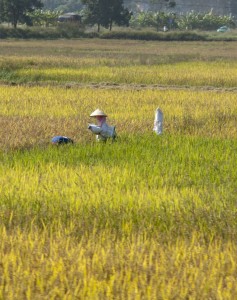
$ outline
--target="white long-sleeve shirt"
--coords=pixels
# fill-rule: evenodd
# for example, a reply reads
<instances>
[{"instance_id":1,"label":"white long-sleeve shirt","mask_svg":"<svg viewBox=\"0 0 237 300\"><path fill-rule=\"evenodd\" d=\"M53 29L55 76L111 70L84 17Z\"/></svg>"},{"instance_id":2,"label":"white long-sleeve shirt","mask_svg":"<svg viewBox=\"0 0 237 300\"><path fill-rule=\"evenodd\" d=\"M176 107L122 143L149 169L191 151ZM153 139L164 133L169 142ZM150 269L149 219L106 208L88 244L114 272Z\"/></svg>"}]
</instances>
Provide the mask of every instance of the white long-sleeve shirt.
<instances>
[{"instance_id":1,"label":"white long-sleeve shirt","mask_svg":"<svg viewBox=\"0 0 237 300\"><path fill-rule=\"evenodd\" d=\"M110 126L105 122L103 122L101 126L96 125L92 124L89 124L89 127L88 127L91 131L97 135L96 137L98 141L99 140L106 141L108 137L109 138L114 138L116 137L115 126Z\"/></svg>"}]
</instances>

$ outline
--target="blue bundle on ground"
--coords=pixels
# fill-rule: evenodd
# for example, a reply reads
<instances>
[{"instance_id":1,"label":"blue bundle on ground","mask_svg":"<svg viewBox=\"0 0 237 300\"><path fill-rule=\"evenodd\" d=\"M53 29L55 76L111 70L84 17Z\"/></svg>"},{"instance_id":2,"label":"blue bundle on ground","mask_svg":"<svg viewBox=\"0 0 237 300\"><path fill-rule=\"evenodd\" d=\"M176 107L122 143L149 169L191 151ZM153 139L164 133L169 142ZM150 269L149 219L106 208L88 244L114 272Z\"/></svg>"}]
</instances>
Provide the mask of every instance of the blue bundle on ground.
<instances>
[{"instance_id":1,"label":"blue bundle on ground","mask_svg":"<svg viewBox=\"0 0 237 300\"><path fill-rule=\"evenodd\" d=\"M59 145L64 144L73 143L73 140L72 139L65 136L56 136L54 137L53 137L51 141L53 145L54 144Z\"/></svg>"}]
</instances>

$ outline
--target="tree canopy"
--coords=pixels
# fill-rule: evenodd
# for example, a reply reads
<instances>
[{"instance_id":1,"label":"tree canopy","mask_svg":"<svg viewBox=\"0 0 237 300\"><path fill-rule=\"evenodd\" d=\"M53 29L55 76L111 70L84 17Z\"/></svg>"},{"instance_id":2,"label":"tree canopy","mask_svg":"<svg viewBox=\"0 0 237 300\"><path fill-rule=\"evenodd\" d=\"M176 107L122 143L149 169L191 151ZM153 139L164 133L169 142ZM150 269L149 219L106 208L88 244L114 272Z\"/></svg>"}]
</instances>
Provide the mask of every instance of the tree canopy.
<instances>
[{"instance_id":1,"label":"tree canopy","mask_svg":"<svg viewBox=\"0 0 237 300\"><path fill-rule=\"evenodd\" d=\"M22 22L26 23L29 21L29 17L27 15L28 12L31 12L38 8L42 8L43 6L41 0L0 0L0 21L3 22L7 22L11 23L16 29L18 22Z\"/></svg>"},{"instance_id":2,"label":"tree canopy","mask_svg":"<svg viewBox=\"0 0 237 300\"><path fill-rule=\"evenodd\" d=\"M116 25L123 26L123 25L127 26L129 25L129 21L131 17L131 13L125 7L124 9L123 0L82 0L82 2L86 7L85 14L86 22L92 25L98 24L97 25L98 29L98 33L100 30L100 26L104 26L103 27L112 29L112 27L113 23L118 24Z\"/></svg>"}]
</instances>

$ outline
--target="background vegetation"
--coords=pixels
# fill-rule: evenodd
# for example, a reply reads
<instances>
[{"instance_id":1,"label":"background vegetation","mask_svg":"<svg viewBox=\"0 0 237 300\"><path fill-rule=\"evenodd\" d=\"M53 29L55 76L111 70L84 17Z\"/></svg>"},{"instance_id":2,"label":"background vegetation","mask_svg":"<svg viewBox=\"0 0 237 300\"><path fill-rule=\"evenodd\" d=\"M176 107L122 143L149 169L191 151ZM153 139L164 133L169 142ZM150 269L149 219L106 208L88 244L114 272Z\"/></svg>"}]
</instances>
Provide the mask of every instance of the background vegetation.
<instances>
[{"instance_id":1,"label":"background vegetation","mask_svg":"<svg viewBox=\"0 0 237 300\"><path fill-rule=\"evenodd\" d=\"M0 31L0 38L16 37L21 38L62 38L95 37L110 38L126 38L152 40L205 40L206 36L195 32L191 33L186 31L200 30L203 31L216 31L220 26L225 26L229 29L227 31L233 36L224 38L233 40L236 34L231 32L236 26L236 19L231 15L216 15L211 11L203 13L193 11L183 14L178 14L166 8L173 5L174 1L158 1L159 9L152 11L138 11L129 10L125 5L123 0L106 0L100 1L82 0L78 6L78 10L72 12L77 13L77 18L68 17L63 19L63 14L69 10L65 7L69 5L72 9L75 5L75 1L70 1L60 10L55 9L56 1L53 1L47 4L37 0L25 0L21 2L14 0L8 1L4 0L0 0L0 24L2 24ZM128 28L126 29L112 34L110 33L115 26ZM165 31L167 34L157 34L156 31ZM43 4L47 5L43 10ZM102 29L105 32L99 34ZM166 32L171 30L171 34ZM12 25L13 29L8 26ZM54 9L47 9L53 7ZM31 27L34 27L32 31Z\"/></svg>"},{"instance_id":2,"label":"background vegetation","mask_svg":"<svg viewBox=\"0 0 237 300\"><path fill-rule=\"evenodd\" d=\"M7 39L11 38L16 39L34 39L45 40L64 39L87 38L116 39L133 40L156 41L237 41L236 29L231 31L223 33L200 31L179 31L161 32L157 32L151 29L143 30L122 30L118 28L112 31L102 31L99 33L93 30L85 31L84 26L75 26L71 24L63 24L63 26L59 26L56 28L49 27L49 28L40 27L26 28L16 28L18 29L7 28L3 26L0 26L0 39Z\"/></svg>"}]
</instances>

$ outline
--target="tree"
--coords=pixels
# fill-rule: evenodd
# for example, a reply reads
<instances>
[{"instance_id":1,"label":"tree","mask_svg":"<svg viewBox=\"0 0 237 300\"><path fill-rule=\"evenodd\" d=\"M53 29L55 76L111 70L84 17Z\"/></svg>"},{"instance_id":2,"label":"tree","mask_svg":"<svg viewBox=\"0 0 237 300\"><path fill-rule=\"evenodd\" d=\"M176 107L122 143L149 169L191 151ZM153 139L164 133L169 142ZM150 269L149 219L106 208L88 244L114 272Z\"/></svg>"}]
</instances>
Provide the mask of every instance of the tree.
<instances>
[{"instance_id":1,"label":"tree","mask_svg":"<svg viewBox=\"0 0 237 300\"><path fill-rule=\"evenodd\" d=\"M50 25L54 25L54 27L57 23L58 18L61 13L60 11L56 11L46 10L37 9L32 12L27 13L27 15L31 20L33 25L49 27Z\"/></svg>"},{"instance_id":2,"label":"tree","mask_svg":"<svg viewBox=\"0 0 237 300\"><path fill-rule=\"evenodd\" d=\"M4 9L3 0L0 0L0 23L4 21Z\"/></svg>"},{"instance_id":3,"label":"tree","mask_svg":"<svg viewBox=\"0 0 237 300\"><path fill-rule=\"evenodd\" d=\"M0 0L0 7L2 8L2 12L0 15L1 21L3 21L10 22L16 29L18 22L25 22L29 21L29 17L27 15L28 12L31 12L38 8L42 8L43 6L41 0Z\"/></svg>"},{"instance_id":4,"label":"tree","mask_svg":"<svg viewBox=\"0 0 237 300\"><path fill-rule=\"evenodd\" d=\"M123 4L123 0L110 0L109 3L110 3L109 22L109 27L111 31L113 23L117 24L119 26L129 26L129 22L131 18L132 14L128 9L124 8Z\"/></svg>"},{"instance_id":5,"label":"tree","mask_svg":"<svg viewBox=\"0 0 237 300\"><path fill-rule=\"evenodd\" d=\"M102 26L111 30L112 28L113 23L114 23L120 26L126 25L127 26L129 25L129 21L131 17L131 13L123 6L123 0L82 0L82 2L86 7L85 14L86 12L86 22L92 25L93 25L97 24L98 32L100 31L100 26Z\"/></svg>"}]
</instances>

